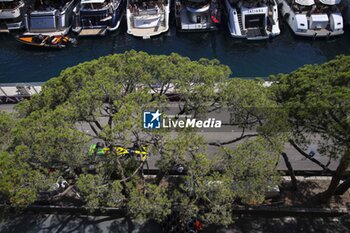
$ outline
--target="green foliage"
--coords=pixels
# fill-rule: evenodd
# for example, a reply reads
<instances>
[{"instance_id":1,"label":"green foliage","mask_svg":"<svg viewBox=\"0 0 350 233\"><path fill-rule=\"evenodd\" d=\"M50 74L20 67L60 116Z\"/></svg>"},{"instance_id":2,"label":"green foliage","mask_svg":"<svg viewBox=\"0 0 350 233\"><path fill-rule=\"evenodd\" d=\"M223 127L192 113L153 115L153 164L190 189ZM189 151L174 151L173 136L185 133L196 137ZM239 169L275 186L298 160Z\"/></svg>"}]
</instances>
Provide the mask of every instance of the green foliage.
<instances>
[{"instance_id":1,"label":"green foliage","mask_svg":"<svg viewBox=\"0 0 350 233\"><path fill-rule=\"evenodd\" d=\"M105 179L99 174L95 175L89 174L83 174L79 176L76 185L81 196L86 203L86 206L91 208L110 207L119 208L123 206L125 198L122 192L122 187L119 181L117 181L106 183Z\"/></svg>"},{"instance_id":2,"label":"green foliage","mask_svg":"<svg viewBox=\"0 0 350 233\"><path fill-rule=\"evenodd\" d=\"M235 196L231 184L232 182L225 173L223 174L213 171L214 162L208 159L205 154L198 153L194 155L192 160L190 160L188 168L188 176L185 177L185 184L187 185L182 186L187 195L190 199L193 205L198 206L204 214L208 223L228 225L232 223L232 209Z\"/></svg>"},{"instance_id":3,"label":"green foliage","mask_svg":"<svg viewBox=\"0 0 350 233\"><path fill-rule=\"evenodd\" d=\"M14 118L10 114L3 112L0 111L0 151L6 150L11 143L11 142L13 138L11 132L15 124L15 122Z\"/></svg>"},{"instance_id":4,"label":"green foliage","mask_svg":"<svg viewBox=\"0 0 350 233\"><path fill-rule=\"evenodd\" d=\"M39 170L34 170L29 164L25 162L26 158L29 156L29 152L25 146L19 146L14 153L9 153L4 151L0 153L0 192L1 200L6 203L10 204L14 206L18 206L22 207L32 203L36 200L38 190L44 190L48 187L48 183L49 177Z\"/></svg>"},{"instance_id":5,"label":"green foliage","mask_svg":"<svg viewBox=\"0 0 350 233\"><path fill-rule=\"evenodd\" d=\"M25 145L29 149L31 157L27 159L34 163L37 163L41 166L58 168L62 170L66 168L67 166L73 168L81 165L84 155L82 148L85 146L89 138L77 129L74 120L74 112L68 106L67 108L60 106L53 110L39 110L32 113L26 117L18 120L17 124L13 131L14 139L13 147L20 145Z\"/></svg>"},{"instance_id":6,"label":"green foliage","mask_svg":"<svg viewBox=\"0 0 350 233\"><path fill-rule=\"evenodd\" d=\"M350 123L349 119L350 113L350 56L338 56L336 59L320 65L307 65L287 75L282 74L271 78L277 82L273 87L277 102L281 103L288 112L288 119L292 125L293 135L293 139L297 145L305 149L309 143L317 143L320 154L339 159L339 164L327 190L323 194L323 200L329 199L334 193L340 181L340 179L346 171L350 164Z\"/></svg>"},{"instance_id":7,"label":"green foliage","mask_svg":"<svg viewBox=\"0 0 350 233\"><path fill-rule=\"evenodd\" d=\"M283 134L289 130L287 122L285 121L286 115L283 109L278 106L276 102L272 98L272 94L270 88L266 88L264 85L263 80L253 80L233 79L226 82L222 87L219 93L220 98L219 103L222 108L227 108L230 115L230 124L234 125L243 130L248 130L255 129L261 135L268 137L272 137L278 134Z\"/></svg>"},{"instance_id":8,"label":"green foliage","mask_svg":"<svg viewBox=\"0 0 350 233\"><path fill-rule=\"evenodd\" d=\"M228 179L232 181L231 186L234 191L234 195L240 199L245 203L252 204L259 204L263 202L265 193L270 188L280 183L280 177L277 170L277 164L282 147L275 145L279 139L275 138L273 146L268 140L258 136L255 140L250 140L238 145L236 149L224 148L222 151L224 159L219 165L224 169ZM283 141L281 141L279 145L283 145Z\"/></svg>"},{"instance_id":9,"label":"green foliage","mask_svg":"<svg viewBox=\"0 0 350 233\"><path fill-rule=\"evenodd\" d=\"M164 143L162 143L159 149L160 154L162 155L162 159L157 161L157 167L161 170L165 172L170 170L174 168L174 166L179 165L187 166L187 160L189 155L197 154L195 153L206 150L206 146L203 137L197 134L192 132L183 131L175 134L167 134L163 139Z\"/></svg>"},{"instance_id":10,"label":"green foliage","mask_svg":"<svg viewBox=\"0 0 350 233\"><path fill-rule=\"evenodd\" d=\"M257 204L262 202L267 188L279 182L275 164L285 138L283 134L288 125L284 122L284 112L271 97L272 93L260 81L250 80L228 79L231 73L230 69L215 60L201 59L197 61L192 61L177 54L153 56L143 52L130 51L101 58L66 69L57 77L46 82L41 93L17 106L19 120L14 124L4 115L0 115L0 126L7 132L12 132L8 153L3 154L4 159L12 156L12 151L18 151L13 155L22 154L20 163L10 163L9 167L19 166L13 184L8 172L3 181L4 187L0 192L10 201L16 203L29 203L35 200L38 191L44 191L52 177L40 169L47 168L56 168L55 177L60 175L67 179L67 168L69 172L70 184L75 186L87 207L98 208L106 206L120 208L125 207L133 217L144 220L154 219L160 222L175 212L181 213L180 221L183 225L191 217L199 212L203 212L207 222L227 225L232 223L232 203L239 198L243 203ZM216 108L229 110L231 124L244 129L256 129L261 137L246 141L235 149L225 148L214 158L208 158L207 143L201 135L191 130L169 132L165 129L145 131L142 126L142 114L145 110L158 109L162 112L173 105L165 94L171 89L181 101L178 107L181 114L191 113L195 116L204 116L210 111ZM105 145L146 146L150 156L158 156L157 165L164 175L164 179L150 179L143 176L140 168L146 164L138 158L120 158L114 151L102 158L86 158L86 147L97 142L103 141ZM184 167L187 175L175 178L167 174L179 165ZM94 171L90 170L85 166L88 162L94 166ZM32 184L33 180L40 178L44 183ZM10 191L12 184L19 189Z\"/></svg>"},{"instance_id":11,"label":"green foliage","mask_svg":"<svg viewBox=\"0 0 350 233\"><path fill-rule=\"evenodd\" d=\"M305 134L319 134L323 139L318 141L321 149L322 153L336 158L349 148L350 136L350 123L349 119L350 99L350 56L340 56L333 60L321 65L307 65L287 75L279 75L271 78L279 82L273 86L275 92L277 101L283 104L289 113L289 119L293 126L294 136L299 144L307 144L309 141Z\"/></svg>"},{"instance_id":12,"label":"green foliage","mask_svg":"<svg viewBox=\"0 0 350 233\"><path fill-rule=\"evenodd\" d=\"M159 186L152 184L148 184L143 187L145 188L140 189L136 186L132 187L131 188L130 198L128 204L128 208L130 212L135 218L143 220L148 219L153 219L159 222L163 221L165 217L171 213L171 203L169 199L166 194L166 187Z\"/></svg>"}]
</instances>

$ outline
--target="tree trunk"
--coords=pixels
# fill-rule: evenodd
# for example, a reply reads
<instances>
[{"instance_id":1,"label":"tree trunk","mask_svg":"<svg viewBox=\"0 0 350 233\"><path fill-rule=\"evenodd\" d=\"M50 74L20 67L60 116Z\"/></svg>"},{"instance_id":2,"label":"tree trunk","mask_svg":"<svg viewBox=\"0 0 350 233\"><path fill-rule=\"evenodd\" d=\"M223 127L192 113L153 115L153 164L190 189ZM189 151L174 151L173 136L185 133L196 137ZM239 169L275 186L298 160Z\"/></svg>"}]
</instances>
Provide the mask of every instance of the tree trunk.
<instances>
[{"instance_id":1,"label":"tree trunk","mask_svg":"<svg viewBox=\"0 0 350 233\"><path fill-rule=\"evenodd\" d=\"M126 184L126 177L124 171L124 169L121 164L118 157L116 158L117 164L117 166L119 170L121 173L121 175L122 179L121 184L123 188L123 194L128 198L130 197L130 193L128 188Z\"/></svg>"},{"instance_id":2,"label":"tree trunk","mask_svg":"<svg viewBox=\"0 0 350 233\"><path fill-rule=\"evenodd\" d=\"M286 166L287 167L291 178L293 190L297 190L297 182L294 171L292 167L291 163L290 163L286 153L284 152L281 153L281 154L285 162Z\"/></svg>"},{"instance_id":3,"label":"tree trunk","mask_svg":"<svg viewBox=\"0 0 350 233\"><path fill-rule=\"evenodd\" d=\"M157 173L155 181L156 185L159 185L164 176L166 175L165 172L164 172L160 170L157 172Z\"/></svg>"},{"instance_id":4,"label":"tree trunk","mask_svg":"<svg viewBox=\"0 0 350 233\"><path fill-rule=\"evenodd\" d=\"M350 177L348 177L344 182L337 187L334 193L334 195L343 195L350 187Z\"/></svg>"},{"instance_id":5,"label":"tree trunk","mask_svg":"<svg viewBox=\"0 0 350 233\"><path fill-rule=\"evenodd\" d=\"M328 201L334 194L338 186L340 181L348 167L349 167L349 163L350 159L349 160L350 154L350 150L349 150L345 152L345 153L342 157L338 166L334 174L333 174L331 182L327 190L322 193L321 192L322 201Z\"/></svg>"}]
</instances>

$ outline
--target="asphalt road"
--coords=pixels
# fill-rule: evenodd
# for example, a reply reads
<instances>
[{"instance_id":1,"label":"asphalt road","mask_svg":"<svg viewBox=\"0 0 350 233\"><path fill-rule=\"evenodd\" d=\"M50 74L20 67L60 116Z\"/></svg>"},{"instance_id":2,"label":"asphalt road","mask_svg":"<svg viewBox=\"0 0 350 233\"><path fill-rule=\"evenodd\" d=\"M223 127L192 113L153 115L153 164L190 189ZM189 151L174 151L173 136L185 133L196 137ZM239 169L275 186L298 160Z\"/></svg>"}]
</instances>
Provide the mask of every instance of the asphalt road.
<instances>
[{"instance_id":1,"label":"asphalt road","mask_svg":"<svg viewBox=\"0 0 350 233\"><path fill-rule=\"evenodd\" d=\"M307 159L302 155L291 145L287 143L284 150L288 156L294 170L307 171L319 171L323 169L320 166ZM214 130L215 131L200 132L201 135L203 135L207 142L222 142L227 141L240 136L241 132L234 130L230 129ZM312 157L318 160L323 164L327 164L328 160L328 157L320 155L317 151L317 146L313 144L309 146L306 152L310 152L310 150L316 151L316 154ZM152 169L156 168L155 163L160 157L156 155L152 155L148 160L149 166ZM13 105L5 104L0 104L0 111L13 112ZM213 158L216 154L218 147L214 146L208 146L208 154L210 158ZM91 128L86 124L79 124L78 127L81 131L92 133ZM278 164L278 168L281 170L287 170L283 158L280 156ZM330 163L329 167L331 170L335 170L338 164L338 161L334 160ZM223 119L223 121L227 120L227 117L221 115L224 113L219 113L219 115L216 115L216 119ZM226 145L233 148L238 144ZM107 119L102 119L101 122L105 123Z\"/></svg>"}]
</instances>

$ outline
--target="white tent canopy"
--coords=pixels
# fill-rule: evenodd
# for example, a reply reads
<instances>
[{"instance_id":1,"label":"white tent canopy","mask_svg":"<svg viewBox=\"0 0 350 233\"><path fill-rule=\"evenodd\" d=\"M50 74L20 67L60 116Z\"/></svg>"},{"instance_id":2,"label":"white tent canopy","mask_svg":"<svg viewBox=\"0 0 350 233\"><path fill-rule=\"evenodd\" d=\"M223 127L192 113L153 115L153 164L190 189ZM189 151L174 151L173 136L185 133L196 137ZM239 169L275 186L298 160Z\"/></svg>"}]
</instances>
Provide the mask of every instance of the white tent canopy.
<instances>
[{"instance_id":1,"label":"white tent canopy","mask_svg":"<svg viewBox=\"0 0 350 233\"><path fill-rule=\"evenodd\" d=\"M320 2L326 5L335 5L340 3L342 1L340 0L320 0Z\"/></svg>"},{"instance_id":2,"label":"white tent canopy","mask_svg":"<svg viewBox=\"0 0 350 233\"><path fill-rule=\"evenodd\" d=\"M300 5L306 6L310 6L315 4L314 0L295 0L296 3Z\"/></svg>"}]
</instances>

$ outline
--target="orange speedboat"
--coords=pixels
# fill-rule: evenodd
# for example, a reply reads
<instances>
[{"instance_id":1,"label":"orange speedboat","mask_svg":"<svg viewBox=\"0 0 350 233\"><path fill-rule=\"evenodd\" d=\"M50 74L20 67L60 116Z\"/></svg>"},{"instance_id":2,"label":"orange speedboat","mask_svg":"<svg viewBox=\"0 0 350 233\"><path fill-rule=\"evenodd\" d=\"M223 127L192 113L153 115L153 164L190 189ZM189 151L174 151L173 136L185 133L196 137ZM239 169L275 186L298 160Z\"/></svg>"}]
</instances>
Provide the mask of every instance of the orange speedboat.
<instances>
[{"instance_id":1,"label":"orange speedboat","mask_svg":"<svg viewBox=\"0 0 350 233\"><path fill-rule=\"evenodd\" d=\"M59 48L63 48L66 47L68 43L74 43L75 40L66 36L50 36L44 35L38 34L40 35L28 36L24 35L16 37L18 41L25 44L30 45L41 47Z\"/></svg>"}]
</instances>

